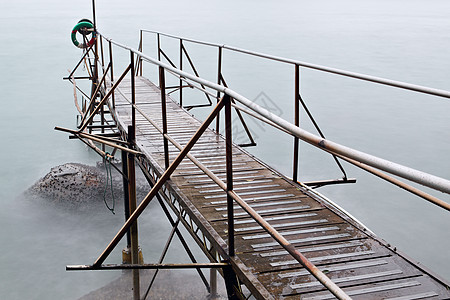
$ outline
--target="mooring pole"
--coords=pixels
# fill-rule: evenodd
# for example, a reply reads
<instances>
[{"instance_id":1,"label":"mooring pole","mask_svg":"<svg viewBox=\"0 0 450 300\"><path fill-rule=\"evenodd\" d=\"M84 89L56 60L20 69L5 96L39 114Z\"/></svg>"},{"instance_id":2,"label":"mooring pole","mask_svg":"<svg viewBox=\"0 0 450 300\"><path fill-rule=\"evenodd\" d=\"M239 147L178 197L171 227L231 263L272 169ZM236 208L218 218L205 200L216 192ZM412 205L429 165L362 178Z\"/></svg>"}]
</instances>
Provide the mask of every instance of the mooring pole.
<instances>
[{"instance_id":1,"label":"mooring pole","mask_svg":"<svg viewBox=\"0 0 450 300\"><path fill-rule=\"evenodd\" d=\"M137 206L136 195L136 189L135 166L135 157L133 153L127 153L128 161L128 181L129 203L130 215L135 211ZM138 230L137 220L130 226L131 246L131 264L139 264ZM140 293L139 270L137 269L132 269L133 287L133 300L140 300ZM135 141L135 128L132 126L128 126L128 141L132 146Z\"/></svg>"}]
</instances>

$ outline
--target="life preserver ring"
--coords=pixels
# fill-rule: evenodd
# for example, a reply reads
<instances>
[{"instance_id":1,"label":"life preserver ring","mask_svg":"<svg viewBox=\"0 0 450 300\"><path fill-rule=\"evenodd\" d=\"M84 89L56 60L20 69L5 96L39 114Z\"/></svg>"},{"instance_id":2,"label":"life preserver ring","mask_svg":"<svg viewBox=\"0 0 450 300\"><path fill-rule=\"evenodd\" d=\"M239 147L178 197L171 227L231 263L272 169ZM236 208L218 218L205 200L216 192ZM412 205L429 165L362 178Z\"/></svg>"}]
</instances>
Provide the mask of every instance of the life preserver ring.
<instances>
[{"instance_id":1,"label":"life preserver ring","mask_svg":"<svg viewBox=\"0 0 450 300\"><path fill-rule=\"evenodd\" d=\"M89 20L85 19L83 19L77 24L75 26L72 31L71 36L72 41L75 46L82 49L90 47L95 43L96 37L96 33L93 31L88 31L88 29L90 29L94 28L94 25ZM88 43L80 43L77 41L76 34L78 31L81 35L86 36L90 34L92 34L92 36Z\"/></svg>"}]
</instances>

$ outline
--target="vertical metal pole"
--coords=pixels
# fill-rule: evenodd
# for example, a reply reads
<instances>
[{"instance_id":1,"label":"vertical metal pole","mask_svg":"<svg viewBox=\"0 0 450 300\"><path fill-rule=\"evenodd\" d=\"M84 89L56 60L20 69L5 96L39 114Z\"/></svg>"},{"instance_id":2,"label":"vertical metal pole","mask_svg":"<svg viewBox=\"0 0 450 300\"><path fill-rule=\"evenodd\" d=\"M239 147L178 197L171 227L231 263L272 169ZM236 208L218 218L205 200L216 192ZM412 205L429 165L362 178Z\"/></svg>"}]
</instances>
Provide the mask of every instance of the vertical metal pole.
<instances>
[{"instance_id":1,"label":"vertical metal pole","mask_svg":"<svg viewBox=\"0 0 450 300\"><path fill-rule=\"evenodd\" d=\"M98 56L98 40L95 41L94 50L94 66L92 82L91 95L91 101L95 101L97 95L94 95L94 92L98 89L96 89L98 81L98 62L97 64ZM93 18L94 31L96 31L96 15L95 4L95 0L92 0ZM89 133L91 133L93 129L88 129ZM90 123L92 124L92 120Z\"/></svg>"},{"instance_id":2,"label":"vertical metal pole","mask_svg":"<svg viewBox=\"0 0 450 300\"><path fill-rule=\"evenodd\" d=\"M96 24L97 26L96 21L96 11L95 4L95 0L92 0L93 17L93 21L94 29L95 31L97 27Z\"/></svg>"},{"instance_id":3,"label":"vertical metal pole","mask_svg":"<svg viewBox=\"0 0 450 300\"><path fill-rule=\"evenodd\" d=\"M131 92L132 108L131 106L132 114L132 124L133 128L137 128L135 126L135 106L134 108L135 102L135 73L134 58L134 54L130 49L130 61L131 67L130 71L131 79Z\"/></svg>"},{"instance_id":4,"label":"vertical metal pole","mask_svg":"<svg viewBox=\"0 0 450 300\"><path fill-rule=\"evenodd\" d=\"M114 83L114 79L113 66L113 61L112 44L110 40L109 43L109 47L110 65L110 73L111 87ZM112 93L111 97L112 97L113 108L115 108L115 93Z\"/></svg>"},{"instance_id":5,"label":"vertical metal pole","mask_svg":"<svg viewBox=\"0 0 450 300\"><path fill-rule=\"evenodd\" d=\"M105 114L104 105L102 105L101 108L101 115L100 113L101 121L101 133L103 133L105 132L105 128L103 127L105 124ZM103 43L103 39L101 36L99 39L100 42L101 58L102 71L104 71L104 62ZM104 153L106 148L105 144L102 144L102 150ZM106 80L104 80L104 87L106 90Z\"/></svg>"},{"instance_id":6,"label":"vertical metal pole","mask_svg":"<svg viewBox=\"0 0 450 300\"><path fill-rule=\"evenodd\" d=\"M227 193L233 190L232 157L232 136L231 103L231 99L229 95L225 94L224 96L225 108L225 127L226 149L226 170L227 198L227 204L228 226L228 236L229 256L235 256L234 237L234 220L233 201L232 197Z\"/></svg>"},{"instance_id":7,"label":"vertical metal pole","mask_svg":"<svg viewBox=\"0 0 450 300\"><path fill-rule=\"evenodd\" d=\"M128 178L128 161L127 152L123 151L121 151L122 165L122 171L124 175L123 178L124 198L124 207L125 221L128 220L129 216L130 216L129 199ZM130 248L131 246L131 240L130 231L128 231L127 234L127 247Z\"/></svg>"},{"instance_id":8,"label":"vertical metal pole","mask_svg":"<svg viewBox=\"0 0 450 300\"><path fill-rule=\"evenodd\" d=\"M136 197L136 188L135 167L134 154L128 152L128 181L129 203L130 215L135 211L137 206ZM133 222L130 228L131 244L131 264L139 264L138 232L137 220ZM133 285L133 300L140 300L140 290L139 269L132 269ZM128 140L131 146L135 143L135 126L128 126Z\"/></svg>"},{"instance_id":9,"label":"vertical metal pole","mask_svg":"<svg viewBox=\"0 0 450 300\"><path fill-rule=\"evenodd\" d=\"M239 283L238 283L236 275L234 271L231 266L224 267L223 269L223 273L227 292L229 300L237 300L242 299L242 298L238 296L239 292Z\"/></svg>"},{"instance_id":10,"label":"vertical metal pole","mask_svg":"<svg viewBox=\"0 0 450 300\"><path fill-rule=\"evenodd\" d=\"M165 135L167 134L167 122L166 103L165 82L165 73L164 68L160 66L159 69L159 80L161 96L162 113L163 131L164 154L165 160L165 168L167 169L169 166L169 156L168 141Z\"/></svg>"},{"instance_id":11,"label":"vertical metal pole","mask_svg":"<svg viewBox=\"0 0 450 300\"><path fill-rule=\"evenodd\" d=\"M294 117L295 121L294 119L295 126L299 126L299 103L300 99L299 82L300 77L299 70L299 65L295 64L295 90ZM295 135L294 140L293 165L293 181L297 183L298 177L298 172L299 140Z\"/></svg>"},{"instance_id":12,"label":"vertical metal pole","mask_svg":"<svg viewBox=\"0 0 450 300\"><path fill-rule=\"evenodd\" d=\"M182 39L180 39L179 60L179 69L182 70L183 70L183 50L182 52L183 47L183 43ZM180 94L179 95L179 99L180 107L183 107L183 91L182 86L183 82L180 77L179 84L179 90Z\"/></svg>"},{"instance_id":13,"label":"vertical metal pole","mask_svg":"<svg viewBox=\"0 0 450 300\"><path fill-rule=\"evenodd\" d=\"M143 32L144 31L140 30L140 52L143 52ZM142 57L140 57L139 64L140 77L141 76L143 76L143 62Z\"/></svg>"},{"instance_id":14,"label":"vertical metal pole","mask_svg":"<svg viewBox=\"0 0 450 300\"><path fill-rule=\"evenodd\" d=\"M100 43L100 47L101 59L101 64L104 69L105 63L104 58L103 39L101 36L99 39Z\"/></svg>"},{"instance_id":15,"label":"vertical metal pole","mask_svg":"<svg viewBox=\"0 0 450 300\"><path fill-rule=\"evenodd\" d=\"M160 49L161 51L160 44L160 35L161 34L157 33L157 41L158 53L157 51L158 60L161 61L161 53Z\"/></svg>"},{"instance_id":16,"label":"vertical metal pole","mask_svg":"<svg viewBox=\"0 0 450 300\"><path fill-rule=\"evenodd\" d=\"M215 268L211 268L210 271L210 294L209 299L216 299L218 295L217 292L217 271ZM215 257L217 257L216 252L214 249L213 252L211 254ZM216 261L212 260L210 261L213 263Z\"/></svg>"},{"instance_id":17,"label":"vertical metal pole","mask_svg":"<svg viewBox=\"0 0 450 300\"><path fill-rule=\"evenodd\" d=\"M221 72L222 66L222 47L219 47L218 50L219 50L218 55L218 69L217 84L220 85L222 81L222 76ZM216 118L216 132L218 133L220 129L220 114L218 114ZM218 100L220 97L220 93L218 90L217 95L217 101L220 101Z\"/></svg>"}]
</instances>

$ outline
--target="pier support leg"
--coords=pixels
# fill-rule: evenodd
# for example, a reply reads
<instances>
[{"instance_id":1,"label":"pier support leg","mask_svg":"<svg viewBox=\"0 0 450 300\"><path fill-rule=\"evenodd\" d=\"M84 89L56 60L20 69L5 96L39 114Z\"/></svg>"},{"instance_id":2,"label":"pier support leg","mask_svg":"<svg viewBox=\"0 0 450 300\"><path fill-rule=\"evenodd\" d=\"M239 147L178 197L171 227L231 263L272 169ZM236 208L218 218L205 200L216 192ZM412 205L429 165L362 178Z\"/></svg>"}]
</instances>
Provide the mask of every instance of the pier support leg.
<instances>
[{"instance_id":1,"label":"pier support leg","mask_svg":"<svg viewBox=\"0 0 450 300\"><path fill-rule=\"evenodd\" d=\"M128 181L129 203L130 215L135 211L137 205L136 198L136 186L135 169L135 165L134 154L128 152ZM138 233L137 220L130 226L131 246L131 264L139 264L139 254L138 237ZM133 300L140 300L140 290L139 269L132 269L133 287ZM135 135L134 128L133 126L128 126L128 137L130 144L133 144Z\"/></svg>"},{"instance_id":2,"label":"pier support leg","mask_svg":"<svg viewBox=\"0 0 450 300\"><path fill-rule=\"evenodd\" d=\"M226 288L228 297L228 299L235 300L240 300L239 293L240 288L237 279L236 275L231 266L223 267L223 271Z\"/></svg>"},{"instance_id":3,"label":"pier support leg","mask_svg":"<svg viewBox=\"0 0 450 300\"><path fill-rule=\"evenodd\" d=\"M129 218L130 214L129 205L129 201L128 180L128 159L127 154L125 151L121 151L122 169L123 175L124 173L123 179L124 201L124 209L125 221ZM124 251L128 251L131 246L131 242L130 231L128 231L127 234L127 246L124 250ZM123 255L122 263L131 263L131 259L126 259L127 256Z\"/></svg>"},{"instance_id":4,"label":"pier support leg","mask_svg":"<svg viewBox=\"0 0 450 300\"><path fill-rule=\"evenodd\" d=\"M209 299L213 300L218 298L217 287L217 270L213 268L211 268L210 271L210 294ZM214 251L213 254L214 257L216 257L216 251ZM216 262L215 260L211 260L212 263Z\"/></svg>"}]
</instances>

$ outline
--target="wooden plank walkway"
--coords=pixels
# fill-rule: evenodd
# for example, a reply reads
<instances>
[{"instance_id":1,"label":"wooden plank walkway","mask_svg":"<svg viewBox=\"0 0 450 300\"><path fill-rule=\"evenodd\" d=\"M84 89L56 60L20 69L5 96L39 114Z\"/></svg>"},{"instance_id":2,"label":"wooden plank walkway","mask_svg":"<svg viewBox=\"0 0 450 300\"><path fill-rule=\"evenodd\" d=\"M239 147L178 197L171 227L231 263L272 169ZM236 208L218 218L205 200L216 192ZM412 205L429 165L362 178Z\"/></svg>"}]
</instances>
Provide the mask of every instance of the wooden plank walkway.
<instances>
[{"instance_id":1,"label":"wooden plank walkway","mask_svg":"<svg viewBox=\"0 0 450 300\"><path fill-rule=\"evenodd\" d=\"M309 259L354 299L450 299L449 286L419 267L369 232L362 226L312 192L294 183L235 145L233 151L233 170L235 191ZM236 257L232 261L234 270L256 298L279 299L331 299L335 298L320 283L294 260L254 221L239 206L235 206ZM226 215L226 194L189 159L185 159L176 171L168 184L172 192L177 194L177 199L198 226L208 238L219 254L226 253L227 230ZM143 152L148 165L160 174L163 170L164 158L162 135L136 110L136 143L139 151ZM222 137L208 130L190 152L225 182L225 143ZM168 133L180 144L185 145L201 123L167 97ZM136 104L145 114L162 127L160 89L143 77L136 77ZM131 123L131 112L130 105L123 96L131 97L129 80L124 80L119 87L123 93L115 92L116 109L113 113L122 133ZM174 146L170 146L170 160L180 152Z\"/></svg>"}]
</instances>

